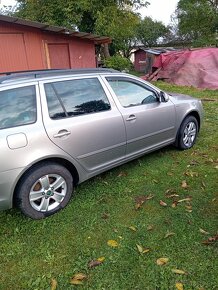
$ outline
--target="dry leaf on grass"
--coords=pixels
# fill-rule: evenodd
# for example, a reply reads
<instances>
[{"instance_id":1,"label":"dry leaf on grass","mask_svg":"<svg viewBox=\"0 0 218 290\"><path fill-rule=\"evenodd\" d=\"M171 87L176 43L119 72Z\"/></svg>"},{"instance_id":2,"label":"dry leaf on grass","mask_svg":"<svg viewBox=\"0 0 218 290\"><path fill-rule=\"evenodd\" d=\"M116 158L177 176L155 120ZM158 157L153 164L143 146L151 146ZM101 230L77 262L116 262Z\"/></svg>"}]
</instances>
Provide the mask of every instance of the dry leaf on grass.
<instances>
[{"instance_id":1,"label":"dry leaf on grass","mask_svg":"<svg viewBox=\"0 0 218 290\"><path fill-rule=\"evenodd\" d=\"M93 260L88 263L88 267L91 268L93 268L102 264L105 259L105 257L101 257L96 260Z\"/></svg>"},{"instance_id":2,"label":"dry leaf on grass","mask_svg":"<svg viewBox=\"0 0 218 290\"><path fill-rule=\"evenodd\" d=\"M136 202L135 206L136 211L137 210L148 200L152 199L154 196L155 195L141 195L143 196L139 196L135 197L135 204Z\"/></svg>"},{"instance_id":3,"label":"dry leaf on grass","mask_svg":"<svg viewBox=\"0 0 218 290\"><path fill-rule=\"evenodd\" d=\"M171 206L173 208L175 208L177 206L178 202L176 201L174 201Z\"/></svg>"},{"instance_id":4,"label":"dry leaf on grass","mask_svg":"<svg viewBox=\"0 0 218 290\"><path fill-rule=\"evenodd\" d=\"M182 283L178 282L175 284L176 289L179 290L183 290L184 288Z\"/></svg>"},{"instance_id":5,"label":"dry leaf on grass","mask_svg":"<svg viewBox=\"0 0 218 290\"><path fill-rule=\"evenodd\" d=\"M181 187L185 189L188 188L188 184L187 184L186 180L183 180L181 186Z\"/></svg>"},{"instance_id":6,"label":"dry leaf on grass","mask_svg":"<svg viewBox=\"0 0 218 290\"><path fill-rule=\"evenodd\" d=\"M167 264L169 260L169 258L164 258L166 257L157 259L156 264L161 266Z\"/></svg>"},{"instance_id":7,"label":"dry leaf on grass","mask_svg":"<svg viewBox=\"0 0 218 290\"><path fill-rule=\"evenodd\" d=\"M87 279L87 275L82 273L77 273L79 274L75 274L71 279L70 283L74 285L78 285L82 284L82 281L86 279Z\"/></svg>"},{"instance_id":8,"label":"dry leaf on grass","mask_svg":"<svg viewBox=\"0 0 218 290\"><path fill-rule=\"evenodd\" d=\"M108 246L113 247L114 248L119 246L117 245L119 245L117 241L113 240L108 240L107 242Z\"/></svg>"},{"instance_id":9,"label":"dry leaf on grass","mask_svg":"<svg viewBox=\"0 0 218 290\"><path fill-rule=\"evenodd\" d=\"M188 197L177 201L177 203L186 202L187 202L192 200L192 197Z\"/></svg>"},{"instance_id":10,"label":"dry leaf on grass","mask_svg":"<svg viewBox=\"0 0 218 290\"><path fill-rule=\"evenodd\" d=\"M200 233L207 235L210 233L200 228L199 229Z\"/></svg>"},{"instance_id":11,"label":"dry leaf on grass","mask_svg":"<svg viewBox=\"0 0 218 290\"><path fill-rule=\"evenodd\" d=\"M137 231L136 227L132 226L131 226L128 228L132 231L136 232Z\"/></svg>"},{"instance_id":12,"label":"dry leaf on grass","mask_svg":"<svg viewBox=\"0 0 218 290\"><path fill-rule=\"evenodd\" d=\"M51 280L51 290L56 290L57 288L57 280L53 278Z\"/></svg>"},{"instance_id":13,"label":"dry leaf on grass","mask_svg":"<svg viewBox=\"0 0 218 290\"><path fill-rule=\"evenodd\" d=\"M165 201L160 200L159 204L164 207L168 206L167 205L167 203L163 202Z\"/></svg>"},{"instance_id":14,"label":"dry leaf on grass","mask_svg":"<svg viewBox=\"0 0 218 290\"><path fill-rule=\"evenodd\" d=\"M218 241L218 234L212 237L210 237L206 240L202 242L204 245L212 245L214 243Z\"/></svg>"},{"instance_id":15,"label":"dry leaf on grass","mask_svg":"<svg viewBox=\"0 0 218 290\"><path fill-rule=\"evenodd\" d=\"M173 236L176 234L173 232L167 232L164 237L165 240L167 238Z\"/></svg>"},{"instance_id":16,"label":"dry leaf on grass","mask_svg":"<svg viewBox=\"0 0 218 290\"><path fill-rule=\"evenodd\" d=\"M122 172L122 171L116 176L119 177L124 177L128 175L128 173L126 172Z\"/></svg>"},{"instance_id":17,"label":"dry leaf on grass","mask_svg":"<svg viewBox=\"0 0 218 290\"><path fill-rule=\"evenodd\" d=\"M183 270L177 269L172 269L172 272L176 274L184 275L188 273Z\"/></svg>"},{"instance_id":18,"label":"dry leaf on grass","mask_svg":"<svg viewBox=\"0 0 218 290\"><path fill-rule=\"evenodd\" d=\"M144 254L149 252L151 250L149 248L145 248L140 245L136 244L138 250L140 254Z\"/></svg>"},{"instance_id":19,"label":"dry leaf on grass","mask_svg":"<svg viewBox=\"0 0 218 290\"><path fill-rule=\"evenodd\" d=\"M148 231L150 231L154 229L154 225L148 225L147 228Z\"/></svg>"}]
</instances>

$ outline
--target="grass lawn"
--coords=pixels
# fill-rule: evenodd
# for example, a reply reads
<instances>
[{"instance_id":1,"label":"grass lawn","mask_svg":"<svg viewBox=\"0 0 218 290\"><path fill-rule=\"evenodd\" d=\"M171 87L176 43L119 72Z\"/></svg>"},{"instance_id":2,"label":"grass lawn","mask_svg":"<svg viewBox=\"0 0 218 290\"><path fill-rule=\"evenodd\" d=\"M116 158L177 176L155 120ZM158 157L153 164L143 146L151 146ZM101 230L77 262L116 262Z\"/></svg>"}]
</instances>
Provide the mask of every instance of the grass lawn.
<instances>
[{"instance_id":1,"label":"grass lawn","mask_svg":"<svg viewBox=\"0 0 218 290\"><path fill-rule=\"evenodd\" d=\"M157 83L163 90L183 93L202 98L205 111L205 120L196 144L193 149L186 151L179 151L170 146L100 175L78 186L75 196L67 208L55 215L44 220L34 221L23 216L15 209L0 213L0 290L56 290L80 289L111 290L158 290L181 289L206 290L218 290L218 251L217 242L206 245L202 243L217 234L218 226L218 91L202 91L190 88L174 86L163 83ZM70 285L71 277L78 273L82 273L86 276L81 285ZM89 267L90 261L96 260L101 257L100 261L93 263L101 265L94 267ZM167 258L160 260L165 265L157 265L158 258ZM182 270L181 274L174 273L172 269ZM54 287L50 287L52 278ZM146 200L145 196L152 198Z\"/></svg>"}]
</instances>

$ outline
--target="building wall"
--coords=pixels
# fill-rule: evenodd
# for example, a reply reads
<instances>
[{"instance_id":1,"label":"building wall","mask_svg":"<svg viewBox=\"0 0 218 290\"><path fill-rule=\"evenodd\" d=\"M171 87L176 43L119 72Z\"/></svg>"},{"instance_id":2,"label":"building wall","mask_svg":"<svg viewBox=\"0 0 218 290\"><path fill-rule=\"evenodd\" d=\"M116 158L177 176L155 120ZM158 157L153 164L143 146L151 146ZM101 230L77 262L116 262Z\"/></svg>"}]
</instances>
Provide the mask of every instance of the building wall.
<instances>
[{"instance_id":1,"label":"building wall","mask_svg":"<svg viewBox=\"0 0 218 290\"><path fill-rule=\"evenodd\" d=\"M57 34L49 32L43 32L39 29L3 22L5 21L0 21L0 72L24 70L42 69L49 68L61 68L61 57L63 60L64 68L69 65L69 68L89 68L96 67L95 54L95 46L93 41L67 36ZM55 51L54 47L59 44L60 45L56 51ZM65 63L67 57L70 58ZM63 50L60 49L62 44ZM51 51L51 45L53 49Z\"/></svg>"},{"instance_id":2,"label":"building wall","mask_svg":"<svg viewBox=\"0 0 218 290\"><path fill-rule=\"evenodd\" d=\"M145 72L146 60L146 52L142 50L139 50L135 52L135 58L134 67L136 71L141 72Z\"/></svg>"}]
</instances>

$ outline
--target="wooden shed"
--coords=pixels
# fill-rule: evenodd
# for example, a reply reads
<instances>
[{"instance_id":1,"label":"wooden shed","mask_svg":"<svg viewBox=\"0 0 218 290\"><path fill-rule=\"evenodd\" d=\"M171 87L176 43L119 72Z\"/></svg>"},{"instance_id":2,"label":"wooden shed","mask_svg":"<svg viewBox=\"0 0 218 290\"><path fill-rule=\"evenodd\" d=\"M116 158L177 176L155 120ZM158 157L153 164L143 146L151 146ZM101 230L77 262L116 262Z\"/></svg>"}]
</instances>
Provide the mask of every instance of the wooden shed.
<instances>
[{"instance_id":1,"label":"wooden shed","mask_svg":"<svg viewBox=\"0 0 218 290\"><path fill-rule=\"evenodd\" d=\"M8 16L0 15L0 72L44 69L67 68L92 68L96 67L95 45L110 43L110 38L82 32L78 32L74 30L70 30L63 27L58 27Z\"/></svg>"}]
</instances>

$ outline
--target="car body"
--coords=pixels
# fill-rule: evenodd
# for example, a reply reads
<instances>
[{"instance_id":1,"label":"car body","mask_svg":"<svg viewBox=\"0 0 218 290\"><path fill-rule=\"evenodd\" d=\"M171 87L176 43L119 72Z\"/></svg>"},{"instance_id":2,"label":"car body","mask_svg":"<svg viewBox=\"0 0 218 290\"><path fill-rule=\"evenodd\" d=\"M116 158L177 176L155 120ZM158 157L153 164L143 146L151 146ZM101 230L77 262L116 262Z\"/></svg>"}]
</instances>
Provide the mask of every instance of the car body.
<instances>
[{"instance_id":1,"label":"car body","mask_svg":"<svg viewBox=\"0 0 218 290\"><path fill-rule=\"evenodd\" d=\"M136 158L144 154L174 143L181 149L187 149L193 146L202 121L203 111L201 101L188 96L164 93L153 85L131 75L107 69L88 69L86 70L57 70L21 73L0 77L0 209L8 209L17 204L23 213L32 218L42 218L56 212L68 203L74 186L104 171ZM65 175L61 175L62 170L66 170Z\"/></svg>"}]
</instances>

